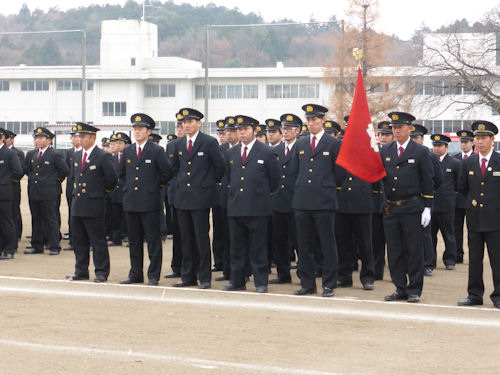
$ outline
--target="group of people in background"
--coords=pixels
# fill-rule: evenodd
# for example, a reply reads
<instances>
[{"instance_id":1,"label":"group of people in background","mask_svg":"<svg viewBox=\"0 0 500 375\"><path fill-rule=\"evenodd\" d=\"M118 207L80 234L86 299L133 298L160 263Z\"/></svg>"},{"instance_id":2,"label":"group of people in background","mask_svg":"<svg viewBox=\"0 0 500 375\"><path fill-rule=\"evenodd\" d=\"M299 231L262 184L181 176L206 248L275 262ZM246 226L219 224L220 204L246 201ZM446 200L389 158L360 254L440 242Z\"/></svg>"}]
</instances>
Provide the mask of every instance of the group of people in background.
<instances>
[{"instance_id":1,"label":"group of people in background","mask_svg":"<svg viewBox=\"0 0 500 375\"><path fill-rule=\"evenodd\" d=\"M169 135L166 150L158 144L162 137L153 133L156 123L149 115L138 113L131 116L132 138L124 132L117 132L97 146L97 126L79 122L71 128L72 147L63 156L50 146L55 135L45 127L34 129L34 149L25 154L12 146L16 134L0 128L0 259L13 259L22 233L22 218L20 212L20 179L27 174L32 227L31 244L23 253L57 255L61 250L60 215L61 185L66 177L66 196L69 209L69 249L75 253L75 271L66 280L89 280L90 253L95 267L95 282L107 282L110 270L109 246L120 246L127 240L130 256L130 271L120 284L144 283L159 285L163 255L162 244L168 233L173 234L171 272L164 276L168 279L180 278L173 287L197 286L201 289L212 288L212 272L223 271L214 281L228 281L221 288L227 291L245 290L251 275L257 293L267 293L269 284L292 283L291 271L296 267L301 286L296 295L317 294L319 276L322 297L334 296L335 288L353 287L353 271L358 269L362 289L369 291L374 289L375 280L383 280L386 255L395 291L384 300L419 302L425 276L432 276L437 264L437 233L441 232L445 248L442 259L445 269L451 271L464 260L463 228L466 217L468 232L469 267L468 294L458 305L470 306L483 304L483 257L486 244L493 273L494 292L490 296L495 307L500 308L500 156L493 148L497 127L491 122L475 121L470 128L458 131L462 151L454 156L448 153L449 136L441 134L431 134L432 151L422 144L427 128L415 122L415 117L405 112L390 112L388 121L378 123L378 140L386 177L375 183L365 182L336 164L345 130L337 123L327 119L328 108L315 104L302 106L305 122L297 114L287 113L262 123L246 115L229 116L216 122L219 139L201 132L203 113L191 108L181 108L176 115L176 134ZM149 265L144 276L144 242L147 246ZM278 276L269 280L270 269L275 266Z\"/></svg>"}]
</instances>

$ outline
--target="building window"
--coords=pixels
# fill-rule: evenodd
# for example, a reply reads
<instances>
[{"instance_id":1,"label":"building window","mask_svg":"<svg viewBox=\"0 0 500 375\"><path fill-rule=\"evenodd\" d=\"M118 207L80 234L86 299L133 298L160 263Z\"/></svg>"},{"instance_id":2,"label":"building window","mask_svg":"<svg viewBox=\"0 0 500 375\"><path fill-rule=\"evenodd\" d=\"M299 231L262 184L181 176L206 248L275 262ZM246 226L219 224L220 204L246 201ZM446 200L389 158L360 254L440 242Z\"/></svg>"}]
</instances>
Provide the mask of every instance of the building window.
<instances>
[{"instance_id":1,"label":"building window","mask_svg":"<svg viewBox=\"0 0 500 375\"><path fill-rule=\"evenodd\" d=\"M145 97L175 97L175 84L146 84L145 87Z\"/></svg>"},{"instance_id":2,"label":"building window","mask_svg":"<svg viewBox=\"0 0 500 375\"><path fill-rule=\"evenodd\" d=\"M319 98L319 84L281 84L277 85L266 85L266 94L267 98L275 99L294 98Z\"/></svg>"},{"instance_id":3,"label":"building window","mask_svg":"<svg viewBox=\"0 0 500 375\"><path fill-rule=\"evenodd\" d=\"M10 82L6 80L0 80L0 91L9 91L10 87Z\"/></svg>"},{"instance_id":4,"label":"building window","mask_svg":"<svg viewBox=\"0 0 500 375\"><path fill-rule=\"evenodd\" d=\"M131 59L131 66L135 66L136 64L136 59L137 58L133 57Z\"/></svg>"},{"instance_id":5,"label":"building window","mask_svg":"<svg viewBox=\"0 0 500 375\"><path fill-rule=\"evenodd\" d=\"M210 85L209 88L210 95L210 99L258 99L258 85ZM205 87L201 85L195 85L195 99L205 99Z\"/></svg>"},{"instance_id":6,"label":"building window","mask_svg":"<svg viewBox=\"0 0 500 375\"><path fill-rule=\"evenodd\" d=\"M103 116L126 116L126 102L103 102Z\"/></svg>"},{"instance_id":7,"label":"building window","mask_svg":"<svg viewBox=\"0 0 500 375\"><path fill-rule=\"evenodd\" d=\"M12 131L19 135L31 135L36 127L45 126L49 123L47 122L26 122L12 121L7 122L0 122L0 128L4 128L4 129Z\"/></svg>"},{"instance_id":8,"label":"building window","mask_svg":"<svg viewBox=\"0 0 500 375\"><path fill-rule=\"evenodd\" d=\"M45 80L24 80L22 81L21 82L21 91L48 91L49 89L49 81Z\"/></svg>"},{"instance_id":9,"label":"building window","mask_svg":"<svg viewBox=\"0 0 500 375\"><path fill-rule=\"evenodd\" d=\"M59 91L81 91L81 80L60 80L56 81L56 89ZM87 90L93 90L93 80L86 80L87 84Z\"/></svg>"},{"instance_id":10,"label":"building window","mask_svg":"<svg viewBox=\"0 0 500 375\"><path fill-rule=\"evenodd\" d=\"M159 134L163 136L165 135L165 136L169 134L175 134L175 132L176 122L172 121L158 121L157 123L159 130Z\"/></svg>"}]
</instances>

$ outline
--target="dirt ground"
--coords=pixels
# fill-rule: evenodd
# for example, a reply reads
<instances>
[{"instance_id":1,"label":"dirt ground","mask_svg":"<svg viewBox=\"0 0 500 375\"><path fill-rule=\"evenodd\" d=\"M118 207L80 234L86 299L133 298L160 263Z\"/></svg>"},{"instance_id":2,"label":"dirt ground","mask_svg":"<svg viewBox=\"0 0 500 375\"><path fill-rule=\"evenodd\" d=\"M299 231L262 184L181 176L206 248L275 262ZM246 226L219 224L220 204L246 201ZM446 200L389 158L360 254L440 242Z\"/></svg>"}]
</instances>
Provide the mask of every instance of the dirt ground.
<instances>
[{"instance_id":1,"label":"dirt ground","mask_svg":"<svg viewBox=\"0 0 500 375\"><path fill-rule=\"evenodd\" d=\"M362 291L358 273L354 273L354 287L337 289L335 298L297 297L291 294L301 286L294 274L293 285L270 285L268 295L253 294L253 285L248 283L249 291L234 293L219 291L225 282L212 282L212 290L203 291L193 288L179 290L170 286L177 280L162 279L158 287L117 285L118 281L127 276L129 267L127 247L110 247L111 273L107 284L63 281L64 276L74 273L74 254L65 250L58 256L21 254L28 243L25 235L30 233L30 215L24 188L22 205L24 222L23 238L14 260L0 262L0 374L226 374L455 374L459 373L498 374L498 349L500 342L500 310L493 309L488 296L493 289L487 256L485 260L485 307L461 308L456 306L457 301L466 297L467 259L453 271L446 271L440 261L434 276L425 278L421 304L383 302L383 297L394 290L387 270L383 281L376 282L374 291ZM171 239L164 246L163 273L170 272ZM67 207L64 200L61 207L65 232Z\"/></svg>"}]
</instances>

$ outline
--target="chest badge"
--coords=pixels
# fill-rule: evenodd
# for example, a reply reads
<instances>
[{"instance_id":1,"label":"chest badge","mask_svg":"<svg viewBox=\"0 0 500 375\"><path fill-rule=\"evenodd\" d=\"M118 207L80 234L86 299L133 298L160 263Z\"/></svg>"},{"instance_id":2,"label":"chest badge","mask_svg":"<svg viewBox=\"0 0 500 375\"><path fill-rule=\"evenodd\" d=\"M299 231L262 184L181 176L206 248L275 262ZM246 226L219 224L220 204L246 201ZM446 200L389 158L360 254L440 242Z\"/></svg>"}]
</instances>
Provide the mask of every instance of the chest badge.
<instances>
[{"instance_id":1,"label":"chest badge","mask_svg":"<svg viewBox=\"0 0 500 375\"><path fill-rule=\"evenodd\" d=\"M477 205L477 202L474 198L472 201L473 202L471 202L474 207L478 206Z\"/></svg>"}]
</instances>

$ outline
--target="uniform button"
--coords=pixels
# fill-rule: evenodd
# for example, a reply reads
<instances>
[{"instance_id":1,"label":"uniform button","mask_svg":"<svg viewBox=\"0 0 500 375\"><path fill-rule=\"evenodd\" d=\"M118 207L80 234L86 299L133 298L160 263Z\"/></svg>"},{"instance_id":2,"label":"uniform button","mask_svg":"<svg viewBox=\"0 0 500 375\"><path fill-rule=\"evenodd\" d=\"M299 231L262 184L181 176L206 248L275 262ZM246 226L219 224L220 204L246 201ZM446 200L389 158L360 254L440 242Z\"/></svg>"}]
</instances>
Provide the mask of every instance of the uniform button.
<instances>
[{"instance_id":1,"label":"uniform button","mask_svg":"<svg viewBox=\"0 0 500 375\"><path fill-rule=\"evenodd\" d=\"M34 183L37 184L37 181L35 179Z\"/></svg>"},{"instance_id":2,"label":"uniform button","mask_svg":"<svg viewBox=\"0 0 500 375\"><path fill-rule=\"evenodd\" d=\"M40 175L37 173L39 172L35 173L36 176Z\"/></svg>"},{"instance_id":3,"label":"uniform button","mask_svg":"<svg viewBox=\"0 0 500 375\"><path fill-rule=\"evenodd\" d=\"M138 189L138 187L134 187L134 190L137 191Z\"/></svg>"},{"instance_id":4,"label":"uniform button","mask_svg":"<svg viewBox=\"0 0 500 375\"><path fill-rule=\"evenodd\" d=\"M80 194L80 193L78 193L77 195L79 198Z\"/></svg>"},{"instance_id":5,"label":"uniform button","mask_svg":"<svg viewBox=\"0 0 500 375\"><path fill-rule=\"evenodd\" d=\"M244 179L244 177L239 178L243 181Z\"/></svg>"},{"instance_id":6,"label":"uniform button","mask_svg":"<svg viewBox=\"0 0 500 375\"><path fill-rule=\"evenodd\" d=\"M73 187L76 188L77 185L76 184L75 182Z\"/></svg>"},{"instance_id":7,"label":"uniform button","mask_svg":"<svg viewBox=\"0 0 500 375\"><path fill-rule=\"evenodd\" d=\"M37 164L37 168L40 168L39 164L38 166Z\"/></svg>"},{"instance_id":8,"label":"uniform button","mask_svg":"<svg viewBox=\"0 0 500 375\"><path fill-rule=\"evenodd\" d=\"M187 176L190 176L192 174L189 172L187 172Z\"/></svg>"},{"instance_id":9,"label":"uniform button","mask_svg":"<svg viewBox=\"0 0 500 375\"><path fill-rule=\"evenodd\" d=\"M139 170L139 167L136 167L136 170Z\"/></svg>"},{"instance_id":10,"label":"uniform button","mask_svg":"<svg viewBox=\"0 0 500 375\"><path fill-rule=\"evenodd\" d=\"M140 179L137 177L135 177L135 181L138 181Z\"/></svg>"},{"instance_id":11,"label":"uniform button","mask_svg":"<svg viewBox=\"0 0 500 375\"><path fill-rule=\"evenodd\" d=\"M282 168L286 168L286 165L283 165Z\"/></svg>"},{"instance_id":12,"label":"uniform button","mask_svg":"<svg viewBox=\"0 0 500 375\"><path fill-rule=\"evenodd\" d=\"M349 177L348 180L351 181L352 181L352 177Z\"/></svg>"},{"instance_id":13,"label":"uniform button","mask_svg":"<svg viewBox=\"0 0 500 375\"><path fill-rule=\"evenodd\" d=\"M84 176L82 175L84 174L80 173L80 177Z\"/></svg>"},{"instance_id":14,"label":"uniform button","mask_svg":"<svg viewBox=\"0 0 500 375\"><path fill-rule=\"evenodd\" d=\"M285 185L281 185L281 188L284 189L285 187Z\"/></svg>"},{"instance_id":15,"label":"uniform button","mask_svg":"<svg viewBox=\"0 0 500 375\"><path fill-rule=\"evenodd\" d=\"M244 189L242 188L240 188L240 192L243 192Z\"/></svg>"},{"instance_id":16,"label":"uniform button","mask_svg":"<svg viewBox=\"0 0 500 375\"><path fill-rule=\"evenodd\" d=\"M310 184L311 182L311 180L306 181Z\"/></svg>"},{"instance_id":17,"label":"uniform button","mask_svg":"<svg viewBox=\"0 0 500 375\"><path fill-rule=\"evenodd\" d=\"M313 162L314 160L314 158L310 158L310 162Z\"/></svg>"},{"instance_id":18,"label":"uniform button","mask_svg":"<svg viewBox=\"0 0 500 375\"><path fill-rule=\"evenodd\" d=\"M400 169L400 167L398 166L396 166L396 169Z\"/></svg>"},{"instance_id":19,"label":"uniform button","mask_svg":"<svg viewBox=\"0 0 500 375\"><path fill-rule=\"evenodd\" d=\"M85 187L86 187L86 183L83 183L82 186Z\"/></svg>"},{"instance_id":20,"label":"uniform button","mask_svg":"<svg viewBox=\"0 0 500 375\"><path fill-rule=\"evenodd\" d=\"M392 191L396 191L396 188L392 188Z\"/></svg>"},{"instance_id":21,"label":"uniform button","mask_svg":"<svg viewBox=\"0 0 500 375\"><path fill-rule=\"evenodd\" d=\"M78 185L80 188L81 184L81 183L79 183Z\"/></svg>"},{"instance_id":22,"label":"uniform button","mask_svg":"<svg viewBox=\"0 0 500 375\"><path fill-rule=\"evenodd\" d=\"M312 173L313 170L311 169L309 169L309 173Z\"/></svg>"},{"instance_id":23,"label":"uniform button","mask_svg":"<svg viewBox=\"0 0 500 375\"><path fill-rule=\"evenodd\" d=\"M189 162L186 164L191 165L191 161L187 161Z\"/></svg>"},{"instance_id":24,"label":"uniform button","mask_svg":"<svg viewBox=\"0 0 500 375\"><path fill-rule=\"evenodd\" d=\"M351 191L352 190L350 186L348 189L348 191Z\"/></svg>"},{"instance_id":25,"label":"uniform button","mask_svg":"<svg viewBox=\"0 0 500 375\"><path fill-rule=\"evenodd\" d=\"M242 168L243 169L245 169L247 167L243 165Z\"/></svg>"},{"instance_id":26,"label":"uniform button","mask_svg":"<svg viewBox=\"0 0 500 375\"><path fill-rule=\"evenodd\" d=\"M82 189L82 193L86 193L86 189Z\"/></svg>"},{"instance_id":27,"label":"uniform button","mask_svg":"<svg viewBox=\"0 0 500 375\"><path fill-rule=\"evenodd\" d=\"M119 186L119 185L117 185L116 187L118 190Z\"/></svg>"},{"instance_id":28,"label":"uniform button","mask_svg":"<svg viewBox=\"0 0 500 375\"><path fill-rule=\"evenodd\" d=\"M481 203L479 206L482 208L484 205Z\"/></svg>"},{"instance_id":29,"label":"uniform button","mask_svg":"<svg viewBox=\"0 0 500 375\"><path fill-rule=\"evenodd\" d=\"M483 182L481 182L481 186L484 186L486 184Z\"/></svg>"},{"instance_id":30,"label":"uniform button","mask_svg":"<svg viewBox=\"0 0 500 375\"><path fill-rule=\"evenodd\" d=\"M186 186L189 187L192 185L189 183L187 183Z\"/></svg>"},{"instance_id":31,"label":"uniform button","mask_svg":"<svg viewBox=\"0 0 500 375\"><path fill-rule=\"evenodd\" d=\"M480 196L483 197L484 195L484 193L480 193Z\"/></svg>"},{"instance_id":32,"label":"uniform button","mask_svg":"<svg viewBox=\"0 0 500 375\"><path fill-rule=\"evenodd\" d=\"M287 177L284 175L282 175L282 178L285 179Z\"/></svg>"},{"instance_id":33,"label":"uniform button","mask_svg":"<svg viewBox=\"0 0 500 375\"><path fill-rule=\"evenodd\" d=\"M398 177L394 177L394 180L398 180Z\"/></svg>"}]
</instances>

